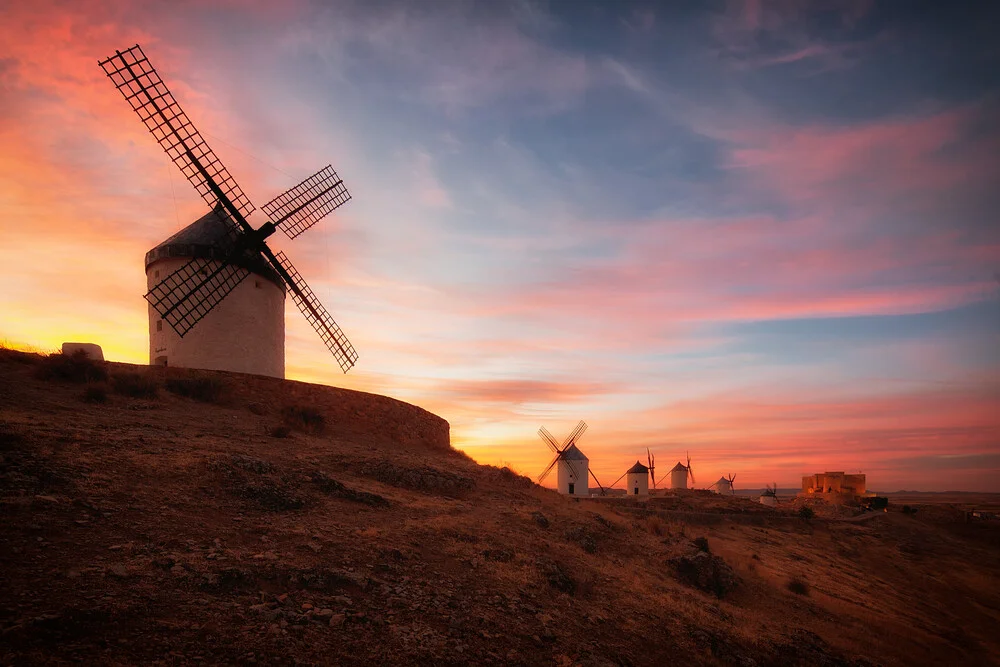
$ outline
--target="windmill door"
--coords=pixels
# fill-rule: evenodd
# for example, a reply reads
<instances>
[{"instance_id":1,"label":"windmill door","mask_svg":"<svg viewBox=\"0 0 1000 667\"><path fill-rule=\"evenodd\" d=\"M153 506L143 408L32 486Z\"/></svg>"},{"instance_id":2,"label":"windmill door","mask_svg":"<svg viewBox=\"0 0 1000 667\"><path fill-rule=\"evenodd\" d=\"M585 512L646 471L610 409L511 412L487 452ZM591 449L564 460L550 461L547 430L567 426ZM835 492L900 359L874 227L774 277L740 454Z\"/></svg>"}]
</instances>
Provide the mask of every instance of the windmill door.
<instances>
[{"instance_id":1,"label":"windmill door","mask_svg":"<svg viewBox=\"0 0 1000 667\"><path fill-rule=\"evenodd\" d=\"M573 495L575 494L575 484L573 483L569 483L568 488L568 494Z\"/></svg>"}]
</instances>

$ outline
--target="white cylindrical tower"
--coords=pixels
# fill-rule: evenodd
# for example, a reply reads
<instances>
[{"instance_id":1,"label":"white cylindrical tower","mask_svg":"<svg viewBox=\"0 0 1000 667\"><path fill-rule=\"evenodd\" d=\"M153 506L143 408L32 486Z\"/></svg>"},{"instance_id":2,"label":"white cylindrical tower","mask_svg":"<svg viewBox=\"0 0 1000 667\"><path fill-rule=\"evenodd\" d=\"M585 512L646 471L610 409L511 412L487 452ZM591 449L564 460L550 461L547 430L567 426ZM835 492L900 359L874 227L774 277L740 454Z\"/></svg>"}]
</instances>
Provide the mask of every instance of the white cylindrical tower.
<instances>
[{"instance_id":1,"label":"white cylindrical tower","mask_svg":"<svg viewBox=\"0 0 1000 667\"><path fill-rule=\"evenodd\" d=\"M673 489L688 489L688 468L681 463L679 461L674 468L670 471L671 487Z\"/></svg>"},{"instance_id":2,"label":"white cylindrical tower","mask_svg":"<svg viewBox=\"0 0 1000 667\"><path fill-rule=\"evenodd\" d=\"M589 496L588 482L589 470L589 459L573 444L568 447L560 457L557 466L557 486L559 493L575 496Z\"/></svg>"},{"instance_id":3,"label":"white cylindrical tower","mask_svg":"<svg viewBox=\"0 0 1000 667\"><path fill-rule=\"evenodd\" d=\"M732 493L732 486L729 479L725 477L721 477L717 482L715 486L717 493L722 494L726 494L728 495Z\"/></svg>"},{"instance_id":4,"label":"white cylindrical tower","mask_svg":"<svg viewBox=\"0 0 1000 667\"><path fill-rule=\"evenodd\" d=\"M626 489L629 496L649 496L649 468L637 461L626 473Z\"/></svg>"},{"instance_id":5,"label":"white cylindrical tower","mask_svg":"<svg viewBox=\"0 0 1000 667\"><path fill-rule=\"evenodd\" d=\"M213 309L181 338L151 305L149 311L150 364L238 372L284 378L284 311L285 291L281 280L263 259L243 258L236 264L251 273ZM146 254L145 261L147 288L151 289L170 274L193 259L222 260L227 253L223 248L234 224L219 206L209 213L155 247ZM206 278L218 264L214 262L204 269Z\"/></svg>"}]
</instances>

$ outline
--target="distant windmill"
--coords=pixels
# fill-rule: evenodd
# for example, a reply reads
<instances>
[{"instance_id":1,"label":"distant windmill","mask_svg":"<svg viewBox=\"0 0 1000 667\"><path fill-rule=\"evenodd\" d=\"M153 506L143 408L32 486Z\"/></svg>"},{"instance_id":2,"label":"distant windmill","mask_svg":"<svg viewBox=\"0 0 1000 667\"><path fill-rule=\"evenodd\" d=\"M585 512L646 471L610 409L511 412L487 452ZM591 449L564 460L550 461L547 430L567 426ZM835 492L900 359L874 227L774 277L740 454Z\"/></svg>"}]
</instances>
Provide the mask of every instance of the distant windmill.
<instances>
[{"instance_id":1,"label":"distant windmill","mask_svg":"<svg viewBox=\"0 0 1000 667\"><path fill-rule=\"evenodd\" d=\"M758 499L761 504L772 506L777 505L777 483L772 484L767 484L765 490Z\"/></svg>"},{"instance_id":2,"label":"distant windmill","mask_svg":"<svg viewBox=\"0 0 1000 667\"><path fill-rule=\"evenodd\" d=\"M637 496L649 496L649 483L650 469L636 460L635 464L619 477L609 488L614 488L622 479L626 479L626 494Z\"/></svg>"},{"instance_id":3,"label":"distant windmill","mask_svg":"<svg viewBox=\"0 0 1000 667\"><path fill-rule=\"evenodd\" d=\"M686 453L687 466L679 462L660 480L661 485L668 475L670 478L670 489L685 489L689 488L688 479L693 484L695 480L689 453Z\"/></svg>"},{"instance_id":4,"label":"distant windmill","mask_svg":"<svg viewBox=\"0 0 1000 667\"><path fill-rule=\"evenodd\" d=\"M734 495L735 494L733 483L736 476L731 474L728 477L724 476L708 488L714 487L718 493Z\"/></svg>"},{"instance_id":5,"label":"distant windmill","mask_svg":"<svg viewBox=\"0 0 1000 667\"><path fill-rule=\"evenodd\" d=\"M337 324L282 251L274 254L264 241L279 228L292 240L351 198L342 181L329 165L262 207L269 220L255 230L246 219L256 209L188 118L137 44L98 63L170 158L213 210L212 235L199 237L198 252L179 256L194 257L153 285L144 298L181 338L252 274L263 275L291 293L293 300L346 373L356 363L357 353ZM281 370L283 374L283 319L281 327ZM259 332L240 332L242 342ZM283 315L283 293L279 303Z\"/></svg>"},{"instance_id":6,"label":"distant windmill","mask_svg":"<svg viewBox=\"0 0 1000 667\"><path fill-rule=\"evenodd\" d=\"M589 469L589 459L577 448L576 443L587 429L587 424L581 420L575 428L560 445L548 430L543 425L537 433L555 455L552 461L538 477L539 485L548 476L554 467L557 469L557 489L559 493L577 496L589 496L588 475L594 478L603 496L604 488Z\"/></svg>"}]
</instances>

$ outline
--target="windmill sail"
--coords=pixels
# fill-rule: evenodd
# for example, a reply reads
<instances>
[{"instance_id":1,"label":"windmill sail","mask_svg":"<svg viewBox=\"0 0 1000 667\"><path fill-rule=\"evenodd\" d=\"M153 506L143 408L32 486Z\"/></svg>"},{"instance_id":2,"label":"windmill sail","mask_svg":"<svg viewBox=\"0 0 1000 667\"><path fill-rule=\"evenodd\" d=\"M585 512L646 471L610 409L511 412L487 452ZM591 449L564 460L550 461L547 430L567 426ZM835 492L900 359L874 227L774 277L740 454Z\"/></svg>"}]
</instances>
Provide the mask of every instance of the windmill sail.
<instances>
[{"instance_id":1,"label":"windmill sail","mask_svg":"<svg viewBox=\"0 0 1000 667\"><path fill-rule=\"evenodd\" d=\"M196 258L177 269L150 290L144 297L161 316L182 337L212 310L237 286L251 274L248 270L237 265L204 258Z\"/></svg>"},{"instance_id":2,"label":"windmill sail","mask_svg":"<svg viewBox=\"0 0 1000 667\"><path fill-rule=\"evenodd\" d=\"M334 210L346 203L351 197L333 167L329 165L266 204L261 208L269 217L275 226L281 229L291 240L310 228Z\"/></svg>"},{"instance_id":3,"label":"windmill sail","mask_svg":"<svg viewBox=\"0 0 1000 667\"><path fill-rule=\"evenodd\" d=\"M345 373L356 363L358 356L353 346L335 321L284 254L280 251L274 257L287 276L288 286L292 292L292 297L299 309L315 330L338 362Z\"/></svg>"},{"instance_id":4,"label":"windmill sail","mask_svg":"<svg viewBox=\"0 0 1000 667\"><path fill-rule=\"evenodd\" d=\"M538 431L539 438L540 437L552 451L558 453L560 448L554 436L543 426Z\"/></svg>"},{"instance_id":5,"label":"windmill sail","mask_svg":"<svg viewBox=\"0 0 1000 667\"><path fill-rule=\"evenodd\" d=\"M99 64L166 153L209 205L214 205L218 197L202 172L205 171L243 217L249 216L255 208L184 112L137 44L123 52L119 51Z\"/></svg>"}]
</instances>

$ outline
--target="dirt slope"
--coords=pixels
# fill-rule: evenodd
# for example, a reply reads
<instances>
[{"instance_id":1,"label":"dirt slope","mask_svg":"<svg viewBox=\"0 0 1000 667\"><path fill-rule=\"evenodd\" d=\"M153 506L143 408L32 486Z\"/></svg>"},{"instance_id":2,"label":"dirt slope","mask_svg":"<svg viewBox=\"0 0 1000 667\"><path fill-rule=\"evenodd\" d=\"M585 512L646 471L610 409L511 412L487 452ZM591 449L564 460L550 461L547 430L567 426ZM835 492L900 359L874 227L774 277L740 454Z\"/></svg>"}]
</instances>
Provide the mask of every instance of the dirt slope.
<instances>
[{"instance_id":1,"label":"dirt slope","mask_svg":"<svg viewBox=\"0 0 1000 667\"><path fill-rule=\"evenodd\" d=\"M480 466L446 446L447 423L417 408L381 397L311 385L222 374L108 364L84 369L35 356L0 349L0 663L13 664L77 662L109 664L203 663L274 664L632 664L832 665L995 664L1000 623L1000 545L997 527L890 513L873 523L794 519L790 511L694 493L639 503L569 501L509 471Z\"/></svg>"}]
</instances>

